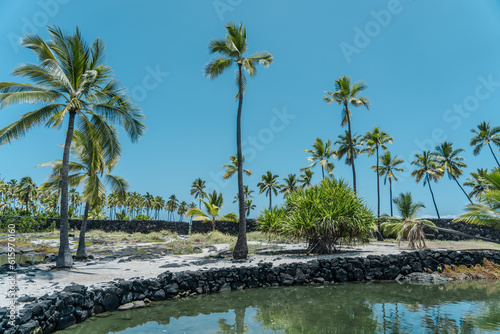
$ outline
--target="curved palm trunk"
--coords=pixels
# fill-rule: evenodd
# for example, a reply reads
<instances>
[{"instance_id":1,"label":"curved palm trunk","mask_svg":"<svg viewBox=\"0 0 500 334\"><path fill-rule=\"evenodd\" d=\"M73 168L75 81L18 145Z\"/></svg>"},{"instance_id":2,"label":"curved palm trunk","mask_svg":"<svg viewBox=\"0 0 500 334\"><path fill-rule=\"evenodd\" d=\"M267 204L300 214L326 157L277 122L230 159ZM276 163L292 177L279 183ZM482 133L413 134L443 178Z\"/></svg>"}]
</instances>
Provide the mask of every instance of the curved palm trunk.
<instances>
[{"instance_id":1,"label":"curved palm trunk","mask_svg":"<svg viewBox=\"0 0 500 334\"><path fill-rule=\"evenodd\" d=\"M390 206L391 218L393 215L393 206L392 189L392 180L393 179L389 178L390 188Z\"/></svg>"},{"instance_id":2,"label":"curved palm trunk","mask_svg":"<svg viewBox=\"0 0 500 334\"><path fill-rule=\"evenodd\" d=\"M497 158L494 153L490 144L489 142L488 144L489 148L498 166L500 167L500 164Z\"/></svg>"},{"instance_id":3,"label":"curved palm trunk","mask_svg":"<svg viewBox=\"0 0 500 334\"><path fill-rule=\"evenodd\" d=\"M241 139L241 117L243 98L242 63L238 63L239 79L238 85L239 91L239 98L237 118L237 154L238 176L239 219L239 225L238 238L233 253L233 259L246 259L248 254L248 249L246 233L246 223L244 194L243 177L243 171L242 164L243 160L242 156Z\"/></svg>"},{"instance_id":4,"label":"curved palm trunk","mask_svg":"<svg viewBox=\"0 0 500 334\"><path fill-rule=\"evenodd\" d=\"M80 229L78 248L76 254L76 259L80 259L80 260L89 258L88 257L88 255L86 251L85 242L85 235L87 224L89 209L90 206L89 201L86 201L83 220Z\"/></svg>"},{"instance_id":5,"label":"curved palm trunk","mask_svg":"<svg viewBox=\"0 0 500 334\"><path fill-rule=\"evenodd\" d=\"M453 178L462 191L465 195L471 204L473 204L473 203L469 196L463 188L455 177L453 177Z\"/></svg>"},{"instance_id":6,"label":"curved palm trunk","mask_svg":"<svg viewBox=\"0 0 500 334\"><path fill-rule=\"evenodd\" d=\"M431 194L434 206L435 206L436 214L437 212L438 219L440 219L440 214L439 214L437 206L435 200L433 192L431 186L430 181L428 178L427 180Z\"/></svg>"},{"instance_id":7,"label":"curved palm trunk","mask_svg":"<svg viewBox=\"0 0 500 334\"><path fill-rule=\"evenodd\" d=\"M348 122L349 142L349 146L351 159L351 163L353 176L353 186L354 192L356 195L357 190L356 185L356 180L355 163L354 161L355 159L353 150L352 139L351 124L349 115L347 105L345 105L346 110L346 114Z\"/></svg>"},{"instance_id":8,"label":"curved palm trunk","mask_svg":"<svg viewBox=\"0 0 500 334\"><path fill-rule=\"evenodd\" d=\"M60 223L60 245L56 263L56 267L60 268L73 266L73 260L71 254L69 245L68 232L69 223L68 222L68 188L69 180L68 182L69 168L69 154L73 135L76 112L75 110L70 110L69 115L69 123L65 142L62 165L61 172L61 214Z\"/></svg>"}]
</instances>

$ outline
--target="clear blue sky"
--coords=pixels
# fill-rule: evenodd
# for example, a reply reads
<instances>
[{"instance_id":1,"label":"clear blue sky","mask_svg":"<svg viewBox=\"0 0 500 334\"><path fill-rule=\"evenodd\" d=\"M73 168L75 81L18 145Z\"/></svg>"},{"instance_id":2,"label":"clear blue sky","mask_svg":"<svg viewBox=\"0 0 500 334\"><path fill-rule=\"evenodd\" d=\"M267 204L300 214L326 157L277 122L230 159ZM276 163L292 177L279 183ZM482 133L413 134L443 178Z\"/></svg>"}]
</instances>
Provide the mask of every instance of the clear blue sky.
<instances>
[{"instance_id":1,"label":"clear blue sky","mask_svg":"<svg viewBox=\"0 0 500 334\"><path fill-rule=\"evenodd\" d=\"M224 212L238 210L232 202L237 190L236 176L226 184L220 178L229 155L236 153L236 110L234 75L232 69L214 81L203 76L203 67L211 58L206 48L210 39L225 37L224 22L242 22L246 27L250 53L266 50L274 55L274 63L268 68L259 68L258 75L249 80L243 107L242 127L247 168L254 173L243 181L258 193L256 184L267 170L284 177L306 165L306 152L316 137L335 140L344 130L340 125L340 107L322 102L323 90L334 90L334 80L345 74L368 84L365 94L372 102L371 110L356 108L353 117L353 131L361 135L378 125L396 139L388 150L410 162L415 154L447 140L466 150L463 154L468 166L461 181L478 168L493 168L496 162L486 149L475 158L470 147L471 129L485 119L499 126L500 84L500 2L491 0L477 1L457 0L435 1L297 1L285 0L263 1L236 0L184 1L88 1L50 0L30 1L19 0L0 3L0 81L24 80L9 76L17 63L36 61L31 51L19 47L16 40L25 33L35 32L47 39L45 24L56 24L71 34L78 25L88 42L100 36L107 45L108 63L114 70L117 78L129 88L147 116L148 131L138 143L132 144L122 134L123 154L115 173L129 179L132 191L167 197L174 193L181 200L192 201L189 191L192 181L200 177L225 195ZM0 176L9 179L31 175L40 185L49 173L49 168L33 168L37 164L61 157L65 131L40 127L10 145L0 147ZM460 214L467 200L453 181L443 178L433 185L441 216ZM356 160L359 193L376 212L376 175L370 168L376 159L365 155ZM410 177L411 167L408 162L399 182L394 184L394 194L409 191L427 206L423 215L435 216L429 190ZM31 109L28 104L0 110L0 127L6 126ZM351 181L351 169L342 161L335 161L335 175ZM389 212L389 188L381 183L382 212ZM258 212L269 203L265 195L257 195L255 201ZM257 138L254 148L249 143L249 137ZM277 115L289 115L283 122ZM317 169L314 182L321 177Z\"/></svg>"}]
</instances>

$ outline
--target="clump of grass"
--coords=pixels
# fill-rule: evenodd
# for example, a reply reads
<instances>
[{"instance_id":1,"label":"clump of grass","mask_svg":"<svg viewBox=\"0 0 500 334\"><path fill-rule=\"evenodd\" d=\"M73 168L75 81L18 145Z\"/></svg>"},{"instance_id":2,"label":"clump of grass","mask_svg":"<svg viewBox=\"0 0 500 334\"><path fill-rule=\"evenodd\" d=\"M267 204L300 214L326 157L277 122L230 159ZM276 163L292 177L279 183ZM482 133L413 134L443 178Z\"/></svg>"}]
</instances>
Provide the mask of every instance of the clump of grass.
<instances>
[{"instance_id":1,"label":"clump of grass","mask_svg":"<svg viewBox=\"0 0 500 334\"><path fill-rule=\"evenodd\" d=\"M35 248L34 247L34 251L41 253L50 254L48 253L54 254L58 254L58 249L55 248L48 245L49 244L41 243L40 245Z\"/></svg>"},{"instance_id":2,"label":"clump of grass","mask_svg":"<svg viewBox=\"0 0 500 334\"><path fill-rule=\"evenodd\" d=\"M464 265L454 266L456 265L444 265L444 268L442 272L443 276L452 278L460 280L469 279L496 279L500 278L500 265L487 260L488 259L483 259L483 265L478 264L474 266L468 267Z\"/></svg>"},{"instance_id":3,"label":"clump of grass","mask_svg":"<svg viewBox=\"0 0 500 334\"><path fill-rule=\"evenodd\" d=\"M85 241L84 243L86 247L92 246L94 244L90 241Z\"/></svg>"}]
</instances>

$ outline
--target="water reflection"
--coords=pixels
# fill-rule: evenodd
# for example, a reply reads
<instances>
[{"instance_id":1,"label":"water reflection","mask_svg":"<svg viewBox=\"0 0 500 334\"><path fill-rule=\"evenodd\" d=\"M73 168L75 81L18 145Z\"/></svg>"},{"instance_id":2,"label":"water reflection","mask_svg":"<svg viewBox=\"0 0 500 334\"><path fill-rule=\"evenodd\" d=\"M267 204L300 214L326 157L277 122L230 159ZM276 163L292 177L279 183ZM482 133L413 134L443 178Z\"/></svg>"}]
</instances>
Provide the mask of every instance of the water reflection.
<instances>
[{"instance_id":1,"label":"water reflection","mask_svg":"<svg viewBox=\"0 0 500 334\"><path fill-rule=\"evenodd\" d=\"M445 285L415 285L391 283L355 283L337 284L320 287L294 287L250 290L202 296L181 300L156 303L154 307L105 314L69 328L62 332L81 333L173 333L348 333L493 333L500 331L500 282L496 281L451 282Z\"/></svg>"}]
</instances>

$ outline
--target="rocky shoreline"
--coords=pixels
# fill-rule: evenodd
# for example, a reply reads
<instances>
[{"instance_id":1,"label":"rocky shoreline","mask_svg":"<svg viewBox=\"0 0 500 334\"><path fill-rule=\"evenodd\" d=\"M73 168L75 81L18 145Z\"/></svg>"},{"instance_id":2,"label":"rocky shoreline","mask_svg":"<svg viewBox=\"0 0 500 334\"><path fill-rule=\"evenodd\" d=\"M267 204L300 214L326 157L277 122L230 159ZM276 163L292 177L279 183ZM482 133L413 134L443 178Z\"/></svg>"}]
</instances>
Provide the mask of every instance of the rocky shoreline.
<instances>
[{"instance_id":1,"label":"rocky shoreline","mask_svg":"<svg viewBox=\"0 0 500 334\"><path fill-rule=\"evenodd\" d=\"M450 264L471 266L482 263L484 258L494 263L500 264L500 252L492 251L469 251L425 250L385 255L369 255L365 257L341 257L321 258L305 262L291 262L275 265L269 262L262 262L249 266L242 263L222 267L190 271L166 271L154 278L142 279L138 277L127 279L120 279L97 286L87 286L76 284L65 287L61 292L42 296L35 301L25 305L13 322L9 322L9 309L5 307L0 309L0 332L8 334L21 333L48 333L71 326L101 312L116 310L121 306L127 308L145 305L149 300L158 301L186 297L194 295L213 293L250 288L264 288L274 286L303 285L355 281L392 280L416 279L427 275L412 274L427 271L435 271L439 267Z\"/></svg>"}]
</instances>

